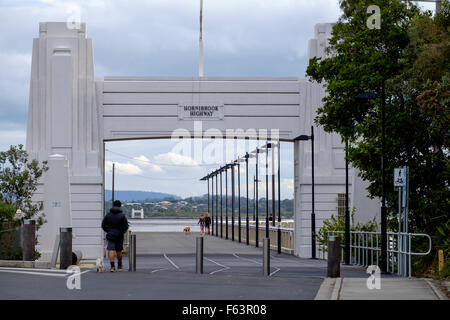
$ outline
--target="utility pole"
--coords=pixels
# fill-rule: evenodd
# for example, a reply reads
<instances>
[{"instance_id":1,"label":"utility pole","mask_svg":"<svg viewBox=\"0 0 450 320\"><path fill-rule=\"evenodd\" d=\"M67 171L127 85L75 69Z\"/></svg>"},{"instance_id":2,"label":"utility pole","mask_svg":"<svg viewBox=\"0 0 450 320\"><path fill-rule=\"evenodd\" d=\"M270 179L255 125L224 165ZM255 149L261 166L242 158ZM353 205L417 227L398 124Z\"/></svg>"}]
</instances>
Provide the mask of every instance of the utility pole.
<instances>
[{"instance_id":1,"label":"utility pole","mask_svg":"<svg viewBox=\"0 0 450 320\"><path fill-rule=\"evenodd\" d=\"M112 166L112 203L114 203L115 199L115 163L113 163Z\"/></svg>"}]
</instances>

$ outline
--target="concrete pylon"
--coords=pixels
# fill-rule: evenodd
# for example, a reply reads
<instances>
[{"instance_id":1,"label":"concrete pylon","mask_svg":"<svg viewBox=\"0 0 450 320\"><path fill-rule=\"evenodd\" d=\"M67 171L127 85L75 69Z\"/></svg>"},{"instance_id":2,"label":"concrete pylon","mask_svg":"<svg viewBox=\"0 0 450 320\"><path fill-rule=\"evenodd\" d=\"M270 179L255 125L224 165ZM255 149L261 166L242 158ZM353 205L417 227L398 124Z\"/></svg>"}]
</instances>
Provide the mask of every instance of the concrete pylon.
<instances>
[{"instance_id":1,"label":"concrete pylon","mask_svg":"<svg viewBox=\"0 0 450 320\"><path fill-rule=\"evenodd\" d=\"M41 260L46 261L50 261L53 251L53 245L61 227L72 227L71 201L69 177L69 163L65 156L58 154L53 154L48 157L48 164L49 170L46 172L44 180L46 191L44 195L44 210L46 222L39 231L39 250L41 254Z\"/></svg>"}]
</instances>

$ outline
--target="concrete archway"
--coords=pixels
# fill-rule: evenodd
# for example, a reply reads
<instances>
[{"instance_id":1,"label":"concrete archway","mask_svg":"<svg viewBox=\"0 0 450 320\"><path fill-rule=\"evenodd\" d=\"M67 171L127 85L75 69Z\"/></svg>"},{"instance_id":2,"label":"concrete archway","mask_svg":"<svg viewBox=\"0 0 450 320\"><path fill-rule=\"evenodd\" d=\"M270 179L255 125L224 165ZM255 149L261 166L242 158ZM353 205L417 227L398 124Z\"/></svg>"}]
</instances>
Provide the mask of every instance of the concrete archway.
<instances>
[{"instance_id":1,"label":"concrete archway","mask_svg":"<svg viewBox=\"0 0 450 320\"><path fill-rule=\"evenodd\" d=\"M70 223L73 228L75 249L82 251L85 258L94 259L102 255L102 232L100 225L103 214L104 154L104 142L117 140L159 138L171 137L174 131L187 132L193 137L216 135L227 136L227 130L247 136L256 131L278 132L278 139L289 141L301 134L308 134L316 111L324 95L324 88L301 78L238 78L116 77L94 78L93 41L86 37L86 24L81 23L79 29L72 29L62 22L40 22L39 37L33 40L32 64L26 148L32 158L49 161L50 169L41 182L35 196L35 201L43 201L48 223L41 228L39 239L42 258L48 260L52 253L54 240L59 226ZM345 191L344 150L339 137L317 128L315 134L317 228L321 226L321 221L337 211L337 194ZM310 218L311 156L310 143L294 142L295 254L304 257L311 256ZM315 28L315 38L309 41L308 57L323 56L327 39L330 35L332 24L317 24ZM358 207L358 201L367 201L363 194L359 199L351 199L352 206ZM354 174L352 187L361 183ZM364 210L374 207L371 203L364 205Z\"/></svg>"}]
</instances>

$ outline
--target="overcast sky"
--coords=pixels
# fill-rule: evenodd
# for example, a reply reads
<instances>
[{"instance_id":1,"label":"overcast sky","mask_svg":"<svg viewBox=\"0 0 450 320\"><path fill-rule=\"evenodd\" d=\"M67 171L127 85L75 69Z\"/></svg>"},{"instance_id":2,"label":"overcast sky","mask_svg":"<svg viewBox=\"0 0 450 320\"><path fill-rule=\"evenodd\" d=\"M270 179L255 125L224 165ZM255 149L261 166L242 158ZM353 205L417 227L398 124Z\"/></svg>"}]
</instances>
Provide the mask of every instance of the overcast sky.
<instances>
[{"instance_id":1,"label":"overcast sky","mask_svg":"<svg viewBox=\"0 0 450 320\"><path fill-rule=\"evenodd\" d=\"M0 0L0 150L5 150L12 144L25 143L31 61L32 38L38 37L39 22L50 21L66 21L79 15L81 20L87 24L87 36L93 39L95 71L96 77L113 76L198 76L199 0L128 0L124 1L104 0L61 1L55 0ZM204 76L289 76L304 77L307 61L306 54L308 40L313 38L315 23L335 22L340 14L338 0L204 0ZM205 184L194 181L208 169L181 155L173 155L174 143L153 140L109 143L106 148L117 153L106 152L107 170L111 160L119 164L117 189L163 191L183 196L203 194L206 190ZM283 144L282 162L284 169L282 173L282 197L292 198L293 157L291 144ZM144 161L168 161L180 165L156 168ZM181 176L185 179L183 184L178 183ZM106 187L111 185L107 178ZM435 5L423 5L430 8Z\"/></svg>"}]
</instances>

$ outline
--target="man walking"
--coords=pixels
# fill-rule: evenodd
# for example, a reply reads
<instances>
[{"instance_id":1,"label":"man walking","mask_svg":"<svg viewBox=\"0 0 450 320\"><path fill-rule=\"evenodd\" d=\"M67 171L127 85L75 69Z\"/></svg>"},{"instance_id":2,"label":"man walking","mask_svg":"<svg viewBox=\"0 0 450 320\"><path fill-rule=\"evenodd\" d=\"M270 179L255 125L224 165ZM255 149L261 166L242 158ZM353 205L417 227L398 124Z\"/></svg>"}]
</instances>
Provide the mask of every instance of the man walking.
<instances>
[{"instance_id":1,"label":"man walking","mask_svg":"<svg viewBox=\"0 0 450 320\"><path fill-rule=\"evenodd\" d=\"M128 229L129 224L127 218L123 213L121 207L121 202L117 200L113 202L113 206L110 211L103 219L102 224L102 228L106 234L107 244L107 248L111 267L110 271L113 272L115 271L115 254L117 255L118 265L118 270L122 270L122 252L123 248L124 234Z\"/></svg>"}]
</instances>

